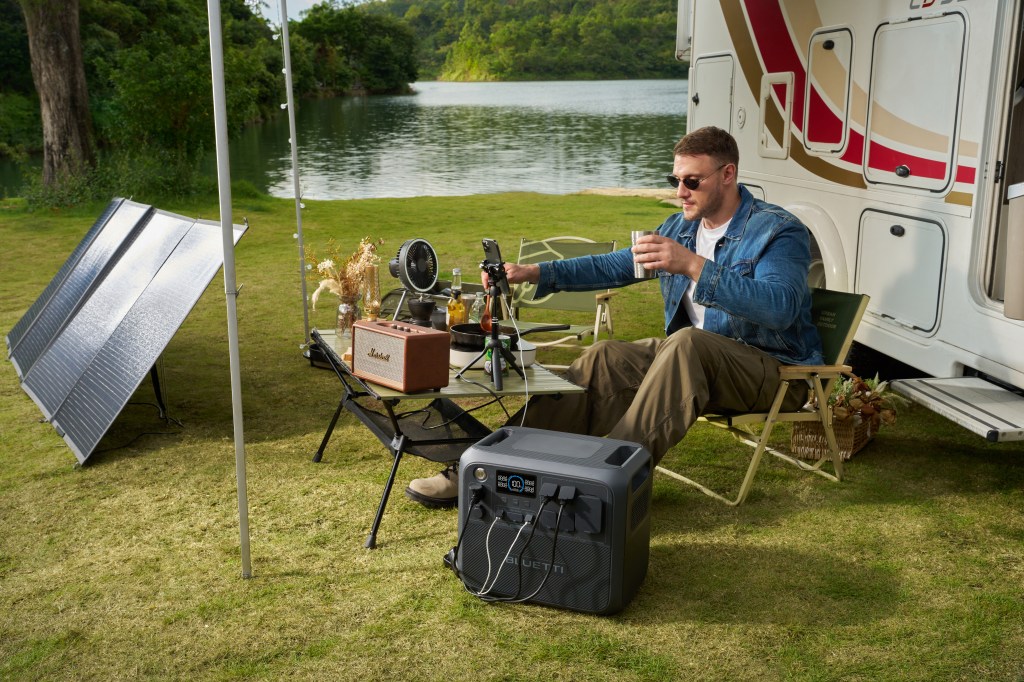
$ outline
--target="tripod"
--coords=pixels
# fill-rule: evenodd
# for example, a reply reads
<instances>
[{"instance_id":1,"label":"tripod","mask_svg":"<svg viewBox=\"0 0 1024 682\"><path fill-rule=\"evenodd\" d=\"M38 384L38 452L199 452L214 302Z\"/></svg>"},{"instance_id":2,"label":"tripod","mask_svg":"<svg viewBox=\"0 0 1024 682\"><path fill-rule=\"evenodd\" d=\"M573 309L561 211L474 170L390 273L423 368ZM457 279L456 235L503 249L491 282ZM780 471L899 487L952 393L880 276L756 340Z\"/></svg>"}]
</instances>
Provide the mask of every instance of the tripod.
<instances>
[{"instance_id":1,"label":"tripod","mask_svg":"<svg viewBox=\"0 0 1024 682\"><path fill-rule=\"evenodd\" d=\"M457 378L462 378L462 374L473 366L490 350L491 354L491 379L497 391L503 391L502 360L518 374L521 378L525 379L525 374L516 361L515 356L510 349L505 347L502 343L499 335L501 315L501 283L505 277L505 273L501 263L495 264L486 261L480 265L488 274L488 294L491 304L491 330L483 349L467 364L455 374Z\"/></svg>"}]
</instances>

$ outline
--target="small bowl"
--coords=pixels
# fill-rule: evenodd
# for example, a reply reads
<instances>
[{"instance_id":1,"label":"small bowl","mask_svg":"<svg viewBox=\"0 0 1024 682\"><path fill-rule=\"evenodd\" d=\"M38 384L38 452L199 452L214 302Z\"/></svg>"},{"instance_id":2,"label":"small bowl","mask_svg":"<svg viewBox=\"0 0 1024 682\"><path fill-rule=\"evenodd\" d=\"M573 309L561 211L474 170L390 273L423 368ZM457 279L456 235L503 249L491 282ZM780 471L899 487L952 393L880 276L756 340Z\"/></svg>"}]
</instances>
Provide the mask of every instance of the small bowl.
<instances>
[{"instance_id":1,"label":"small bowl","mask_svg":"<svg viewBox=\"0 0 1024 682\"><path fill-rule=\"evenodd\" d=\"M435 301L428 299L424 300L418 299L409 299L408 304L409 310L414 319L421 320L430 320L433 311L436 305Z\"/></svg>"},{"instance_id":2,"label":"small bowl","mask_svg":"<svg viewBox=\"0 0 1024 682\"><path fill-rule=\"evenodd\" d=\"M462 368L480 354L480 350L469 350L462 347L452 346L450 350L450 367L458 369ZM520 348L513 351L517 363L522 363L522 367L530 367L536 360L536 347L525 340L520 340ZM480 356L470 369L484 369L484 358ZM522 351L522 358L520 355L520 350Z\"/></svg>"}]
</instances>

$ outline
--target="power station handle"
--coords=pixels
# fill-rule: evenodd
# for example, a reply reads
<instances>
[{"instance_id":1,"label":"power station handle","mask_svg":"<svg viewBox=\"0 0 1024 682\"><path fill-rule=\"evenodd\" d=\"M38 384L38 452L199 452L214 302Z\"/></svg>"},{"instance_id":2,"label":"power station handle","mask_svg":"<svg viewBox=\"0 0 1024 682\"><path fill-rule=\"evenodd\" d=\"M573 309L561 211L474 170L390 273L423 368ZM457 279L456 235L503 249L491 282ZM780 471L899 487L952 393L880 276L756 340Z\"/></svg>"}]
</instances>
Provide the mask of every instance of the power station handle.
<instances>
[{"instance_id":1,"label":"power station handle","mask_svg":"<svg viewBox=\"0 0 1024 682\"><path fill-rule=\"evenodd\" d=\"M486 447L495 445L508 438L510 434L508 430L503 428L500 428L482 439L475 445L478 447Z\"/></svg>"},{"instance_id":2,"label":"power station handle","mask_svg":"<svg viewBox=\"0 0 1024 682\"><path fill-rule=\"evenodd\" d=\"M631 490L635 492L640 489L649 477L652 469L650 459L635 473L631 480Z\"/></svg>"}]
</instances>

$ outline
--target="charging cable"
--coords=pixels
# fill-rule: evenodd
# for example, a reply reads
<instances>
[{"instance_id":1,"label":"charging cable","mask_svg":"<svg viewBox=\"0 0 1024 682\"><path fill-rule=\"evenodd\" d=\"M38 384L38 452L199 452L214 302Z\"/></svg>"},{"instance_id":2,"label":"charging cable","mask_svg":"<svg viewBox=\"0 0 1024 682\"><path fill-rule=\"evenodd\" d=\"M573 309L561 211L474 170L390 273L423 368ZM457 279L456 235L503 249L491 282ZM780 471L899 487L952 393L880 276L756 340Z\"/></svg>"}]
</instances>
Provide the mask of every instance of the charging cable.
<instances>
[{"instance_id":1,"label":"charging cable","mask_svg":"<svg viewBox=\"0 0 1024 682\"><path fill-rule=\"evenodd\" d=\"M497 515L489 528L485 542L488 570L483 585L479 591L474 591L463 581L464 585L469 592L475 596L482 598L487 597L496 584L505 565L515 545L522 533L532 523L524 522L510 544L508 549L492 581L491 579L492 563L490 545L490 535L498 521ZM532 524L537 522L534 518ZM487 581L491 581L489 586Z\"/></svg>"},{"instance_id":2,"label":"charging cable","mask_svg":"<svg viewBox=\"0 0 1024 682\"><path fill-rule=\"evenodd\" d=\"M534 598L539 594L546 584L552 572L554 565L556 553L557 542L561 517L567 501L561 500L559 503L559 508L556 517L554 532L552 542L551 553L546 571L543 579L536 589L530 594L524 597L518 597L518 589L515 597L504 600L510 603L520 603L528 601Z\"/></svg>"},{"instance_id":3,"label":"charging cable","mask_svg":"<svg viewBox=\"0 0 1024 682\"><path fill-rule=\"evenodd\" d=\"M485 491L482 485L474 485L470 487L471 496L470 505L466 515L466 521L461 532L458 536L456 546L446 554L443 560L445 564L456 576L461 582L462 578L458 565L459 553L468 528L468 522L474 508L479 504L483 497Z\"/></svg>"},{"instance_id":4,"label":"charging cable","mask_svg":"<svg viewBox=\"0 0 1024 682\"><path fill-rule=\"evenodd\" d=\"M467 513L467 522L455 546L446 557L445 563L456 575L468 593L489 602L522 603L535 598L545 586L553 570L556 554L561 519L566 505L576 497L576 487L567 485L559 486L550 482L545 482L541 490L542 503L536 515L528 514L512 540L496 572L493 566L491 546L491 536L500 519L496 514L489 527L485 539L485 552L487 560L487 573L480 588L472 588L458 568L459 553L468 528L469 515L483 496L484 490L482 486L473 486L470 508ZM539 585L528 595L521 597L523 583L522 572L523 556L532 541L541 516L547 504L557 500L559 506L555 519L550 557L544 576ZM491 595L509 558L523 533L529 526L530 532L516 557L517 573L517 589L513 595L506 597Z\"/></svg>"},{"instance_id":5,"label":"charging cable","mask_svg":"<svg viewBox=\"0 0 1024 682\"><path fill-rule=\"evenodd\" d=\"M519 603L531 600L542 590L551 574L555 563L557 543L560 527L560 520L566 505L574 499L577 491L575 486L563 485L549 488L552 492L550 497L545 499L544 505L553 498L557 497L559 507L556 517L552 542L551 553L545 575L540 584L531 594L519 599L519 589L514 597L506 600L511 603ZM521 588L521 556L520 552L520 590ZM554 484L546 483L547 487Z\"/></svg>"},{"instance_id":6,"label":"charging cable","mask_svg":"<svg viewBox=\"0 0 1024 682\"><path fill-rule=\"evenodd\" d=\"M526 376L526 369L524 359L524 353L520 344L517 348L519 355L519 365L523 372L524 388L523 394L526 401L523 410L520 426L525 425L525 418L529 402L529 385ZM505 309L509 316L508 318L512 325L518 339L522 342L522 335L518 327L516 320L506 304ZM504 300L501 302L504 304Z\"/></svg>"}]
</instances>

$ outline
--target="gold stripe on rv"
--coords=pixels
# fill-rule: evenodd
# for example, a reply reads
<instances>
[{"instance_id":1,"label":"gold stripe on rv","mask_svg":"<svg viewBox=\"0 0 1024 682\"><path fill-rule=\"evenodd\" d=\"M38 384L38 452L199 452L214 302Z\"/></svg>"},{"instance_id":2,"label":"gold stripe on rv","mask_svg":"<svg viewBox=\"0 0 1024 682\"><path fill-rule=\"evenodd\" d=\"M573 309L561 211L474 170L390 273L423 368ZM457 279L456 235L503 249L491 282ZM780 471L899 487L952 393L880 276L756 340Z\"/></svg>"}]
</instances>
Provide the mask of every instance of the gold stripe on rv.
<instances>
[{"instance_id":1,"label":"gold stripe on rv","mask_svg":"<svg viewBox=\"0 0 1024 682\"><path fill-rule=\"evenodd\" d=\"M742 72L752 93L760 92L760 83L763 73L751 36L747 29L745 17L739 0L723 0L722 4L723 12ZM818 157L810 157L804 149L802 142L793 137L789 152L795 161L812 173L835 183L864 189L866 185L861 174L839 168ZM776 140L781 140L784 122L780 113L775 106L765 113L766 127Z\"/></svg>"}]
</instances>

